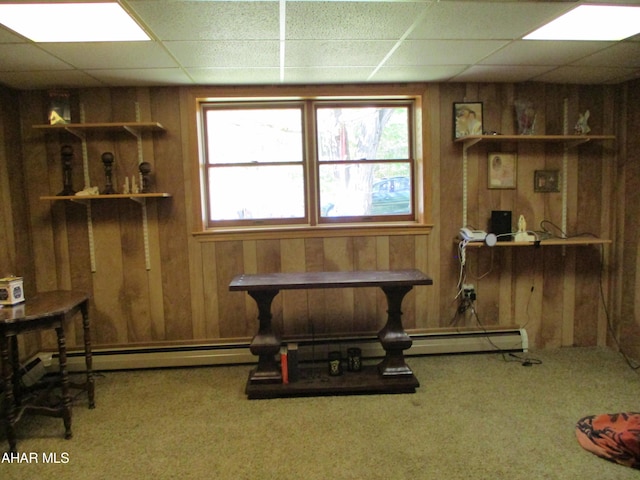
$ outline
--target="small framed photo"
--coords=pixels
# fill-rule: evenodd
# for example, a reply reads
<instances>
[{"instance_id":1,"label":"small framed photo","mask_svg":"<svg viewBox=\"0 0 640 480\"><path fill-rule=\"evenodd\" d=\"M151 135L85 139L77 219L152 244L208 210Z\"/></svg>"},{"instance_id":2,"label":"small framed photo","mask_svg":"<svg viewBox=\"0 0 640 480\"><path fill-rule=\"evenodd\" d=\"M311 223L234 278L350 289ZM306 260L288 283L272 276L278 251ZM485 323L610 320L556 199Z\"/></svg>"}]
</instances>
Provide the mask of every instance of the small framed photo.
<instances>
[{"instance_id":1,"label":"small framed photo","mask_svg":"<svg viewBox=\"0 0 640 480\"><path fill-rule=\"evenodd\" d=\"M454 135L454 139L465 137L471 135L483 135L483 106L482 102L467 102L463 103L453 103L453 113L454 123L453 127Z\"/></svg>"},{"instance_id":2,"label":"small framed photo","mask_svg":"<svg viewBox=\"0 0 640 480\"><path fill-rule=\"evenodd\" d=\"M514 153L493 152L488 154L488 189L515 189L517 180L517 155Z\"/></svg>"},{"instance_id":3,"label":"small framed photo","mask_svg":"<svg viewBox=\"0 0 640 480\"><path fill-rule=\"evenodd\" d=\"M560 192L560 170L536 170L534 173L534 192Z\"/></svg>"}]
</instances>

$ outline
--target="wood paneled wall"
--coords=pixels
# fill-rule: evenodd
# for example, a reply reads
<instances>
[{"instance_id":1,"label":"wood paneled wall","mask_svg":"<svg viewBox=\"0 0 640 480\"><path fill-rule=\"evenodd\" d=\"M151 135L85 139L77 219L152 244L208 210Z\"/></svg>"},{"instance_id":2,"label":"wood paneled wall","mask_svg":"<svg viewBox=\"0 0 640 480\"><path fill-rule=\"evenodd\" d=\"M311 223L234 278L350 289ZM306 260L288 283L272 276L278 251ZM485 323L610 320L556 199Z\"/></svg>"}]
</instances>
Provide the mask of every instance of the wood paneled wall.
<instances>
[{"instance_id":1,"label":"wood paneled wall","mask_svg":"<svg viewBox=\"0 0 640 480\"><path fill-rule=\"evenodd\" d=\"M451 141L453 101L483 101L485 129L514 134L513 100L527 97L537 104L539 133L563 133L563 104L567 100L571 129L578 113L590 108L593 134L618 134L624 87L490 84L434 84L426 87L428 113L423 134L428 157L430 180L424 204L431 205L434 227L430 235L362 235L354 236L218 239L194 234L194 161L188 89L182 88L126 88L75 90L74 117L83 112L85 122L135 121L136 103L143 121L161 121L167 132L143 134L144 159L152 163L155 190L170 192L172 198L147 201L151 270L145 268L140 204L115 199L92 203L90 212L84 204L41 201L39 197L61 191L60 146L68 143L74 147L74 187L83 188L81 141L68 133L44 133L31 127L46 120L47 92L20 92L21 157L26 187L25 214L31 233L33 281L37 289L72 288L91 291L94 343L99 347L246 341L256 332L257 314L252 300L244 293L228 292L228 283L235 274L250 272L350 269L419 268L434 278L434 286L413 289L402 308L407 329L444 329L519 326L527 328L532 348L605 344L607 325L600 293L601 281L605 302L617 301L618 258L632 248L617 241L626 197L618 197L619 142L588 144L571 151L569 161L568 234L588 232L617 240L612 247L486 249L468 252L468 282L476 284L478 317L457 314L456 288L460 263L453 241L462 223L462 146ZM544 219L560 224L560 195L533 193L533 170L560 168L562 148L537 144L518 144L497 146L518 153L518 189L489 191L486 187L486 149L485 144L470 149L469 190L469 223L485 229L492 209L504 209L525 215L531 228ZM275 322L289 335L376 331L385 319L385 304L380 292L369 289L283 292L275 302ZM118 186L137 170L137 140L124 132L87 134L90 182L103 188L104 178L100 155L107 150L116 154L115 177ZM88 214L93 224L96 272L90 270ZM45 337L43 345L50 348L52 340ZM75 344L82 344L76 327Z\"/></svg>"},{"instance_id":2,"label":"wood paneled wall","mask_svg":"<svg viewBox=\"0 0 640 480\"><path fill-rule=\"evenodd\" d=\"M616 271L616 285L615 298L618 309L615 313L615 326L620 339L622 349L636 360L640 360L640 137L637 132L637 119L640 115L640 81L636 80L624 86L619 97L625 104L619 116L620 129L624 138L623 149L617 163L615 198L617 202L616 218L618 222L617 234L617 244L620 254Z\"/></svg>"},{"instance_id":3,"label":"wood paneled wall","mask_svg":"<svg viewBox=\"0 0 640 480\"><path fill-rule=\"evenodd\" d=\"M0 278L10 274L23 276L25 293L28 298L35 293L35 272L32 254L25 186L22 164L22 145L20 135L20 107L17 96L11 91L0 88ZM34 335L22 335L19 339L19 347L22 357L26 358L39 349L38 338Z\"/></svg>"}]
</instances>

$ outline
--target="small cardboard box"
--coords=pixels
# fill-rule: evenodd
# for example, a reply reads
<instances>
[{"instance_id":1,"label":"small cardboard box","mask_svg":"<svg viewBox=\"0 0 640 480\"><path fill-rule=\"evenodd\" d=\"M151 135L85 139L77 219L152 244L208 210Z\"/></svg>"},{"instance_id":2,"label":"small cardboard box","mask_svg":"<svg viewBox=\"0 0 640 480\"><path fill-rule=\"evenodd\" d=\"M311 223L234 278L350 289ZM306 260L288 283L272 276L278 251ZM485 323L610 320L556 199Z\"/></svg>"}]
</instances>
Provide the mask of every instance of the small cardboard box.
<instances>
[{"instance_id":1,"label":"small cardboard box","mask_svg":"<svg viewBox=\"0 0 640 480\"><path fill-rule=\"evenodd\" d=\"M23 277L6 277L4 278L0 278L0 305L14 305L25 301L23 286Z\"/></svg>"}]
</instances>

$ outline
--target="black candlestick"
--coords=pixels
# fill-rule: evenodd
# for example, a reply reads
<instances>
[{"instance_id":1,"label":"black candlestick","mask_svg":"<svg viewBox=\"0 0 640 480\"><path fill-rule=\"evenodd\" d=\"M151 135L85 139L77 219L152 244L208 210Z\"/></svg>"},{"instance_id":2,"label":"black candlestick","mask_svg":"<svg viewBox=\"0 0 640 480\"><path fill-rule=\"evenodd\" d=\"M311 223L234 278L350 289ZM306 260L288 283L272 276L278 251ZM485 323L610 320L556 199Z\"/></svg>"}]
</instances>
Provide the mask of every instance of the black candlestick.
<instances>
[{"instance_id":1,"label":"black candlestick","mask_svg":"<svg viewBox=\"0 0 640 480\"><path fill-rule=\"evenodd\" d=\"M72 183L72 169L73 149L70 145L65 145L61 147L61 153L63 176L63 190L57 196L70 196L75 195L76 192L73 190Z\"/></svg>"},{"instance_id":2,"label":"black candlestick","mask_svg":"<svg viewBox=\"0 0 640 480\"><path fill-rule=\"evenodd\" d=\"M101 158L104 165L106 181L106 185L104 191L101 193L106 195L110 194L115 194L116 192L113 187L112 182L112 167L114 160L114 155L110 152L106 152L102 154Z\"/></svg>"},{"instance_id":3,"label":"black candlestick","mask_svg":"<svg viewBox=\"0 0 640 480\"><path fill-rule=\"evenodd\" d=\"M151 191L150 186L150 180L151 164L148 162L142 162L139 166L139 170L141 174L141 189L140 193L148 193Z\"/></svg>"}]
</instances>

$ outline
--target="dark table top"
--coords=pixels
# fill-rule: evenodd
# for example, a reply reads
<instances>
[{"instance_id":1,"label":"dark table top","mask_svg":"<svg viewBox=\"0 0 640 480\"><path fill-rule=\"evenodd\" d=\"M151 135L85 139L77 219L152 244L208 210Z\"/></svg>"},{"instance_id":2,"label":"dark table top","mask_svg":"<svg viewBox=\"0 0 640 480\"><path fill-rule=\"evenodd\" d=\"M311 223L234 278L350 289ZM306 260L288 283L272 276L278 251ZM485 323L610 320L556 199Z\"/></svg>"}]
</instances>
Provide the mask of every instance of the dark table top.
<instances>
[{"instance_id":1,"label":"dark table top","mask_svg":"<svg viewBox=\"0 0 640 480\"><path fill-rule=\"evenodd\" d=\"M43 319L49 317L53 317L66 314L88 299L89 295L81 291L58 290L39 293L23 302L12 306L5 306L0 309L0 328L4 325Z\"/></svg>"},{"instance_id":2,"label":"dark table top","mask_svg":"<svg viewBox=\"0 0 640 480\"><path fill-rule=\"evenodd\" d=\"M229 285L230 291L248 291L294 289L330 288L367 287L384 287L426 285L433 285L433 280L417 269L404 270L340 271L286 273L244 274L236 276Z\"/></svg>"}]
</instances>

